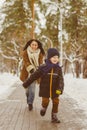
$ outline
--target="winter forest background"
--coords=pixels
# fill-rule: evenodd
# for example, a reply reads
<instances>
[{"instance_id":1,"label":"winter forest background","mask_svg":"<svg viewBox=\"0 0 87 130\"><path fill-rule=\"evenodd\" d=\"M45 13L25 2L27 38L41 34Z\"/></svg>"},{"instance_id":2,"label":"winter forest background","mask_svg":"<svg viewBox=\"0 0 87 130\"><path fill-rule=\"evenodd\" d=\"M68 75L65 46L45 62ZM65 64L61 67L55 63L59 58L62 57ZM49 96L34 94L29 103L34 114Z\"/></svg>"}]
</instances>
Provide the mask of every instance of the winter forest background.
<instances>
[{"instance_id":1,"label":"winter forest background","mask_svg":"<svg viewBox=\"0 0 87 130\"><path fill-rule=\"evenodd\" d=\"M62 61L64 74L68 73L72 73L75 77L79 78L80 76L83 78L87 78L87 1L85 0L4 0L2 1L0 0L0 72L11 72L18 75L20 71L21 67L22 57L22 50L27 41L31 39L34 35L34 37L42 42L44 47L45 51L50 47L56 47L60 52L62 57ZM62 46L62 51L61 49Z\"/></svg>"}]
</instances>

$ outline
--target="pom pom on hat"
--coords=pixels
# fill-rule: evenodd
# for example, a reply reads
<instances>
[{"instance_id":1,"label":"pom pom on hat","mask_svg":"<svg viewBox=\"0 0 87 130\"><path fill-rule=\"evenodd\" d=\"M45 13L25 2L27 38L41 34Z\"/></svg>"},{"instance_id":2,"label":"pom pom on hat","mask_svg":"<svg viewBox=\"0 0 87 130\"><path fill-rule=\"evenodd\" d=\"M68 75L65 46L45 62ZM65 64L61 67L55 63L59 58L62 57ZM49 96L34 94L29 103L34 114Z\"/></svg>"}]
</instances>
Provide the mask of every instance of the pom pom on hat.
<instances>
[{"instance_id":1,"label":"pom pom on hat","mask_svg":"<svg viewBox=\"0 0 87 130\"><path fill-rule=\"evenodd\" d=\"M59 58L60 55L57 49L53 48L49 48L47 52L47 59L49 59L54 56L58 56Z\"/></svg>"}]
</instances>

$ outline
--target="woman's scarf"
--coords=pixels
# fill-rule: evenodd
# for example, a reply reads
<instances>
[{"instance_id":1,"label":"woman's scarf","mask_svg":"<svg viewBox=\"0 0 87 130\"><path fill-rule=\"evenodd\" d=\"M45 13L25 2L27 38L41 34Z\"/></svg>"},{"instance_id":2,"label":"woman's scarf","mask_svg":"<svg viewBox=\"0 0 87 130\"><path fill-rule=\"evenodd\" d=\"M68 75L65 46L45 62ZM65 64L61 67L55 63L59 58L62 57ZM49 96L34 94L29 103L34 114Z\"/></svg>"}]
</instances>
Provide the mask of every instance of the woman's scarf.
<instances>
[{"instance_id":1,"label":"woman's scarf","mask_svg":"<svg viewBox=\"0 0 87 130\"><path fill-rule=\"evenodd\" d=\"M46 62L46 65L44 66L40 66L39 69L44 73L49 73L47 72L51 71L52 68L59 68L60 67L59 64L60 63L54 64L49 60L48 59L44 62Z\"/></svg>"},{"instance_id":2,"label":"woman's scarf","mask_svg":"<svg viewBox=\"0 0 87 130\"><path fill-rule=\"evenodd\" d=\"M30 62L36 69L39 65L39 62L38 62L40 51L39 47L37 50L33 51L31 47L29 46L28 45L27 51L28 57L30 61Z\"/></svg>"}]
</instances>

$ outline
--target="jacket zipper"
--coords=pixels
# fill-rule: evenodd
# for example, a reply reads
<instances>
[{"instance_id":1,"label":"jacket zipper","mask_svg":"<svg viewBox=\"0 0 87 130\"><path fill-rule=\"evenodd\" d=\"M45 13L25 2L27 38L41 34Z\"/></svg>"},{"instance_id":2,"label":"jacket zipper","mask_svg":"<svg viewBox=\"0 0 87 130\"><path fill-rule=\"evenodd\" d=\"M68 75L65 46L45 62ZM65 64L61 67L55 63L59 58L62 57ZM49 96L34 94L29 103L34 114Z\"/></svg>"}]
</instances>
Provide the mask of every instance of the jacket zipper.
<instances>
[{"instance_id":1,"label":"jacket zipper","mask_svg":"<svg viewBox=\"0 0 87 130\"><path fill-rule=\"evenodd\" d=\"M52 98L52 81L53 71L53 67L51 71L50 82L50 98Z\"/></svg>"}]
</instances>

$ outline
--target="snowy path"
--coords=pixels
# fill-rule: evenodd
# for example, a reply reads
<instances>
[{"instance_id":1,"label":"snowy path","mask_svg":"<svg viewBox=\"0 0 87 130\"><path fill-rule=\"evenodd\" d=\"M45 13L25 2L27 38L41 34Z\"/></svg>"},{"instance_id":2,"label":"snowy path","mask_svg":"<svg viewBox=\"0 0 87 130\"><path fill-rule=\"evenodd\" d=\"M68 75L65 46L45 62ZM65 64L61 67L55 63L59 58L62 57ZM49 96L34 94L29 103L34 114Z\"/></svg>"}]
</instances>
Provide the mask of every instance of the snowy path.
<instances>
[{"instance_id":1,"label":"snowy path","mask_svg":"<svg viewBox=\"0 0 87 130\"><path fill-rule=\"evenodd\" d=\"M36 95L34 105L34 110L31 112L29 112L27 107L26 102L24 90L24 88L22 88L19 82L15 82L14 85L16 88L13 92L11 96L6 99L5 100L5 101L0 103L0 130L19 130L17 129L26 130L24 129L29 130L29 129L38 130L59 130L87 130L87 118L83 110L77 105L76 101L72 99L65 93L60 97L59 113L58 115L61 122L60 124L53 124L50 122L51 112L51 101L50 103L45 116L43 117L40 116L39 111L40 113L40 108L41 100L38 96L38 85L36 88ZM9 116L9 120L8 118Z\"/></svg>"},{"instance_id":2,"label":"snowy path","mask_svg":"<svg viewBox=\"0 0 87 130\"><path fill-rule=\"evenodd\" d=\"M21 130L27 129L29 129L24 127L29 124L31 124L27 127L34 129L32 130L47 130L71 130L87 130L87 89L87 79L77 79L73 78L70 76L65 76L65 85L64 94L60 96L59 114L58 115L61 121L61 123L57 125L56 123L55 125L50 123L51 104L50 102L46 115L44 116L46 117L41 117L39 113L40 109L41 100L38 96L38 87L36 87L36 96L34 106L34 111L31 113L28 111L25 98L24 90L21 85L21 83L18 78L8 75L10 77L6 78L7 75L5 73L5 79L4 76L2 76L0 77L1 89L3 85L4 89L4 92L3 90L0 94L0 122L1 120L0 126L0 130L4 130L3 129L6 125L6 130L10 130L9 128L13 129L12 128L11 126L14 122L11 121L13 120L16 122L16 120L19 122L19 123L13 125L18 128L14 130L18 130L19 124L20 122L19 120L21 119L23 124L22 124L21 124L20 124ZM12 93L12 94L9 98L8 96ZM33 122L34 126L31 126L31 125ZM7 83L8 86L6 87L6 83ZM25 121L23 120L27 120L26 124ZM15 115L12 113L16 113ZM11 124L10 123L10 122L13 122ZM7 88L5 90L5 87ZM22 112L23 114L23 115L21 114ZM23 127L22 129L22 125L23 125ZM9 116L9 121L8 119ZM4 81L6 80L6 82ZM29 118L28 116L29 114ZM15 118L16 115L16 119ZM33 121L34 119L34 123ZM5 80L2 80L3 79ZM9 109L6 109L7 108Z\"/></svg>"}]
</instances>

